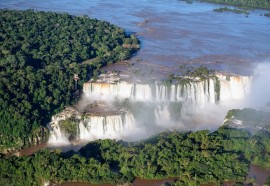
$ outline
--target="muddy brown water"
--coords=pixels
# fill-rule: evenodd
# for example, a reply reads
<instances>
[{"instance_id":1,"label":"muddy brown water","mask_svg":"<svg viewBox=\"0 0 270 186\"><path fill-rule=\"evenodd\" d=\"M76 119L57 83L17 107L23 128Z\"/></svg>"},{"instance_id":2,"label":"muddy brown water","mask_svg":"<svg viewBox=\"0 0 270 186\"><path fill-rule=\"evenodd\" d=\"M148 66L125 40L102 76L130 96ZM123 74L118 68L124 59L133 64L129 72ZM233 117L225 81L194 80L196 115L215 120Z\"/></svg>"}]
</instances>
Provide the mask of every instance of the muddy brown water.
<instances>
[{"instance_id":1,"label":"muddy brown water","mask_svg":"<svg viewBox=\"0 0 270 186\"><path fill-rule=\"evenodd\" d=\"M267 177L270 176L270 169L266 169L255 165L251 165L250 168L248 175L250 177L254 177L255 179L255 183L259 185L257 186L262 186L265 182Z\"/></svg>"},{"instance_id":2,"label":"muddy brown water","mask_svg":"<svg viewBox=\"0 0 270 186\"><path fill-rule=\"evenodd\" d=\"M261 168L261 167L255 165L251 165L250 168L248 175L249 177L253 177L255 178L255 182L257 185L258 186L263 186L264 182L265 182L267 177L270 176L270 169ZM159 180L148 180L137 178L136 178L134 182L135 183L123 185L126 186L160 186L163 184L169 183L172 182L178 178L171 178ZM60 186L113 186L109 184L100 184L96 185L83 183L77 183L73 182L75 183L66 183ZM232 182L227 182L222 185L224 186L232 186L235 184ZM203 184L202 186L213 186L216 184L212 184L211 183L207 184Z\"/></svg>"},{"instance_id":3,"label":"muddy brown water","mask_svg":"<svg viewBox=\"0 0 270 186\"><path fill-rule=\"evenodd\" d=\"M28 148L22 149L19 153L20 156L27 156L31 155L36 152L40 150L48 147L47 143L43 143L41 144L32 146Z\"/></svg>"},{"instance_id":4,"label":"muddy brown water","mask_svg":"<svg viewBox=\"0 0 270 186\"><path fill-rule=\"evenodd\" d=\"M111 186L113 185L107 184L91 184L76 182L70 182L72 183L67 183L60 185L63 186Z\"/></svg>"},{"instance_id":5,"label":"muddy brown water","mask_svg":"<svg viewBox=\"0 0 270 186\"><path fill-rule=\"evenodd\" d=\"M148 180L137 178L136 178L134 182L131 184L125 184L122 186L162 186L160 185L164 184L174 181L175 178L171 178L159 180ZM113 186L109 184L97 184L99 185L91 184L82 183L76 182L72 182L74 183L67 183L60 185L63 186Z\"/></svg>"}]
</instances>

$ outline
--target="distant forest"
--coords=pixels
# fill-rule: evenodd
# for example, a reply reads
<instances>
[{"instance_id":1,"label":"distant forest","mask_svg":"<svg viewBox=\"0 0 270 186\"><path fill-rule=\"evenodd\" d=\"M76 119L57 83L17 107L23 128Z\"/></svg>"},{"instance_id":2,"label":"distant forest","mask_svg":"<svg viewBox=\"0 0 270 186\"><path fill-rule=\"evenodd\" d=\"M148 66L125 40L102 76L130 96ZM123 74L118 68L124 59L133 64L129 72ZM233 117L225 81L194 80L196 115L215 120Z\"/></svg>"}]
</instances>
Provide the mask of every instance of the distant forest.
<instances>
[{"instance_id":1,"label":"distant forest","mask_svg":"<svg viewBox=\"0 0 270 186\"><path fill-rule=\"evenodd\" d=\"M257 8L270 9L270 1L268 0L201 0L203 1L217 3L225 4L229 5L233 5L243 7L250 7Z\"/></svg>"},{"instance_id":2,"label":"distant forest","mask_svg":"<svg viewBox=\"0 0 270 186\"><path fill-rule=\"evenodd\" d=\"M78 74L80 78L78 85L80 89L82 84L91 77L97 74L100 67L109 63L123 60L129 58L139 47L139 42L134 35L127 35L124 30L107 22L89 18L85 16L76 17L65 13L39 12L31 10L24 11L10 10L0 10L0 19L1 23L0 28L0 151L6 148L26 146L29 141L30 134L49 121L51 116L61 110L67 105L73 104L75 99L74 81L73 78L74 74Z\"/></svg>"}]
</instances>

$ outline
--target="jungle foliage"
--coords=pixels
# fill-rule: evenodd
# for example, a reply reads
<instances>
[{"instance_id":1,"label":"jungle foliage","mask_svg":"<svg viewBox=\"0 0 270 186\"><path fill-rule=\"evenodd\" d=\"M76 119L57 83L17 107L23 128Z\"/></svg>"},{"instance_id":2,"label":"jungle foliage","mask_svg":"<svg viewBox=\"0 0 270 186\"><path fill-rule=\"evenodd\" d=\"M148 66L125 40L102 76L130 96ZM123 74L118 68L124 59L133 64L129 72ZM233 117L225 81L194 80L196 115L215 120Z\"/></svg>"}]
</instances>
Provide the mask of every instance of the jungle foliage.
<instances>
[{"instance_id":1,"label":"jungle foliage","mask_svg":"<svg viewBox=\"0 0 270 186\"><path fill-rule=\"evenodd\" d=\"M258 125L262 123L263 121L263 115L264 115L262 111L260 111L253 109L249 108L245 108L243 109L235 109L229 110L225 118L226 119L235 119L240 120L246 123L248 123L248 125Z\"/></svg>"},{"instance_id":2,"label":"jungle foliage","mask_svg":"<svg viewBox=\"0 0 270 186\"><path fill-rule=\"evenodd\" d=\"M127 35L124 30L108 23L108 22L91 19L86 16L76 17L65 13L39 12L31 10L21 11L4 9L0 11L0 19L1 23L0 28L0 151L6 148L26 146L25 141L32 131L47 123L51 116L64 108L64 106L74 103L75 97L74 82L73 78L74 74L78 74L80 78L78 85L81 89L83 82L98 74L98 69L104 65L129 58L135 51L139 49L139 42L134 35Z\"/></svg>"},{"instance_id":3,"label":"jungle foliage","mask_svg":"<svg viewBox=\"0 0 270 186\"><path fill-rule=\"evenodd\" d=\"M213 9L213 11L218 12L230 12L234 13L243 14L249 15L249 12L247 10L237 9L233 9L226 7L221 7L223 8Z\"/></svg>"},{"instance_id":4,"label":"jungle foliage","mask_svg":"<svg viewBox=\"0 0 270 186\"><path fill-rule=\"evenodd\" d=\"M151 180L172 177L176 178L175 185L198 185L209 182L219 184L225 181L232 181L235 183L243 183L247 174L250 163L268 168L270 168L270 134L265 131L258 131L254 134L250 134L248 131L235 129L227 127L222 127L215 132L205 131L181 133L174 132L168 133L163 133L146 141L138 143L117 142L112 140L100 140L90 143L81 149L78 153L72 152L62 153L58 150L50 150L46 149L26 157L13 157L5 159L0 159L0 180L2 185L39 185L48 180L58 183L69 182L110 183L114 184L131 182L137 177Z\"/></svg>"}]
</instances>

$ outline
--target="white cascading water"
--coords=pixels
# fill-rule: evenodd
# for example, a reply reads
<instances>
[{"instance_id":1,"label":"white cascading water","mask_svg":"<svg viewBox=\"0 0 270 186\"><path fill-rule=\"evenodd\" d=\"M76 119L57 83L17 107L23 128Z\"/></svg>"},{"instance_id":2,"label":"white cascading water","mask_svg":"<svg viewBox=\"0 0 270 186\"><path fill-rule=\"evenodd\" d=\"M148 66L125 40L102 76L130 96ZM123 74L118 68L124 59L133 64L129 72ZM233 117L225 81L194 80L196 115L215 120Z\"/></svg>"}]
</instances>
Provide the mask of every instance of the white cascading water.
<instances>
[{"instance_id":1,"label":"white cascading water","mask_svg":"<svg viewBox=\"0 0 270 186\"><path fill-rule=\"evenodd\" d=\"M86 96L95 98L110 97L111 99L116 98L129 98L134 100L145 101L183 101L187 99L190 99L199 106L202 107L209 103L214 103L218 100L222 101L227 100L235 100L242 99L250 92L252 80L252 77L246 76L225 75L218 73L216 76L218 80L214 78L210 78L206 80L187 83L183 85L179 84L177 85L170 85L168 86L156 83L156 86L150 86L149 84L129 83L122 81L113 84L111 83L99 83L89 82L84 84L83 92ZM216 89L219 89L220 94L218 98ZM217 85L217 81L219 81L221 87L215 87L219 85Z\"/></svg>"},{"instance_id":2,"label":"white cascading water","mask_svg":"<svg viewBox=\"0 0 270 186\"><path fill-rule=\"evenodd\" d=\"M125 136L125 130L131 130L135 124L135 120L132 114L125 112L120 113L116 114L102 115L82 115L73 109L67 108L62 112L54 116L53 116L52 120L49 125L51 131L48 143L55 145L62 144L68 144L69 142L68 138L70 134L65 134L65 133L61 126L60 121L66 120L72 118L76 118L77 120L76 125L77 123L77 134L76 138L80 140L85 140L90 141L98 139L104 139L108 138L113 139L118 139Z\"/></svg>"},{"instance_id":3,"label":"white cascading water","mask_svg":"<svg viewBox=\"0 0 270 186\"><path fill-rule=\"evenodd\" d=\"M111 99L112 97L125 98L133 98L135 93L134 90L135 89L134 84L126 83L128 82L112 83L96 83L90 82L92 83L84 83L83 90L83 91L86 96L95 97L99 99Z\"/></svg>"},{"instance_id":4,"label":"white cascading water","mask_svg":"<svg viewBox=\"0 0 270 186\"><path fill-rule=\"evenodd\" d=\"M123 137L125 134L125 130L129 129L130 131L135 124L135 120L132 114L126 113L124 114L117 115L97 116L89 116L80 121L79 126L79 138L83 140L87 140L104 139L108 138L111 139L119 139L121 135Z\"/></svg>"},{"instance_id":5,"label":"white cascading water","mask_svg":"<svg viewBox=\"0 0 270 186\"><path fill-rule=\"evenodd\" d=\"M189 114L194 113L197 109L204 108L209 104L215 104L219 101L236 100L243 99L251 90L252 77L244 76L226 75L219 73L215 77L204 80L196 80L183 84L178 84L166 85L158 83L152 84L132 83L128 83L124 81L119 81L116 83L106 83L88 82L84 84L83 91L87 98L91 100L103 100L103 99L112 101L116 98L124 99L127 98L136 101L152 103L158 103L153 110L156 124L165 128L172 128L180 124L180 123L172 119L172 115L177 115L177 118L183 118ZM91 141L91 140L108 138L113 139L125 139L124 137L132 129L136 130L136 122L131 112L120 112L117 114L110 114L106 115L106 113L97 115L93 114L83 115L73 110L66 109L65 111L53 117L50 125L52 129L49 143L55 144L58 143L67 143L69 135L64 133L59 124L59 121L69 119L71 116L76 118L78 122L77 133L77 138L79 139ZM171 103L175 104L171 107L170 107Z\"/></svg>"},{"instance_id":6,"label":"white cascading water","mask_svg":"<svg viewBox=\"0 0 270 186\"><path fill-rule=\"evenodd\" d=\"M60 113L52 117L52 119L48 126L51 132L50 131L50 135L48 143L51 144L68 144L69 142L67 134L66 134L62 131L61 130L60 125L59 127L59 122L63 120L67 119L71 116L67 113L64 114Z\"/></svg>"},{"instance_id":7,"label":"white cascading water","mask_svg":"<svg viewBox=\"0 0 270 186\"><path fill-rule=\"evenodd\" d=\"M191 99L200 105L204 105L204 103L211 102L215 102L215 79L209 79L209 80L193 82L188 84L180 85L182 84L176 85L172 85L168 86L164 85L158 85L152 86L148 84L129 84L125 82L119 82L115 84L105 83L85 83L83 90L85 95L92 98L96 99L111 98L109 99L120 98L128 98L132 99L136 101L173 101L171 102L178 101L183 101L186 99Z\"/></svg>"},{"instance_id":8,"label":"white cascading water","mask_svg":"<svg viewBox=\"0 0 270 186\"><path fill-rule=\"evenodd\" d=\"M159 101L167 101L168 99L168 94L167 96L168 91L168 87L164 85L156 85L156 90L155 88L156 94L156 100ZM171 85L174 86L175 88L175 85Z\"/></svg>"},{"instance_id":9,"label":"white cascading water","mask_svg":"<svg viewBox=\"0 0 270 186\"><path fill-rule=\"evenodd\" d=\"M133 98L136 100L141 101L151 101L153 98L152 94L152 90L149 84L135 84L135 94Z\"/></svg>"},{"instance_id":10,"label":"white cascading water","mask_svg":"<svg viewBox=\"0 0 270 186\"><path fill-rule=\"evenodd\" d=\"M221 74L217 74L217 76L220 81L220 101L233 100L239 100L244 98L251 90L252 81L252 77L246 76L228 76Z\"/></svg>"}]
</instances>

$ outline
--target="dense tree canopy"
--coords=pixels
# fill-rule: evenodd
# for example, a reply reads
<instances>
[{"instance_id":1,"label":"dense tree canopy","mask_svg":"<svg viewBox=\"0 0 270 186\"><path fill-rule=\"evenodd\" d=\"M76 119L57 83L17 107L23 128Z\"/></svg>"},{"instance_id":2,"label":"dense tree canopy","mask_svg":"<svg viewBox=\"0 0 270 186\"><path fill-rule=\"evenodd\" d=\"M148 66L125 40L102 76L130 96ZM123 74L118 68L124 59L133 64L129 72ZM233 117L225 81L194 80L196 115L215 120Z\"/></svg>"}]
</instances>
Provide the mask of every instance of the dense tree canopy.
<instances>
[{"instance_id":1,"label":"dense tree canopy","mask_svg":"<svg viewBox=\"0 0 270 186\"><path fill-rule=\"evenodd\" d=\"M125 34L124 30L106 22L88 18L87 16L77 17L66 14L62 14L49 12L36 12L32 10L23 11L7 10L0 10L0 120L0 151L6 147L13 147L25 145L27 136L41 124L45 125L53 114L64 108L64 106L74 103L74 84L73 75L78 73L80 78L79 87L102 66L112 62L123 60L131 56L133 52L139 48L139 42L134 35L129 36Z\"/></svg>"},{"instance_id":2,"label":"dense tree canopy","mask_svg":"<svg viewBox=\"0 0 270 186\"><path fill-rule=\"evenodd\" d=\"M143 142L130 144L122 142L117 142L110 140L100 140L90 143L81 149L78 153L72 152L62 153L59 151L44 150L27 157L13 157L5 159L0 159L0 184L5 185L11 184L18 185L39 185L45 181L51 181L60 183L65 182L111 183L113 184L120 183L131 182L137 177L148 179L158 179L172 177L176 177L177 180L175 185L198 185L211 182L219 184L225 181L233 181L236 183L243 183L248 171L248 167L250 163L270 168L270 134L266 131L259 131L253 134L246 131L226 127L222 127L214 132L205 131L182 133L163 133L155 137Z\"/></svg>"}]
</instances>

